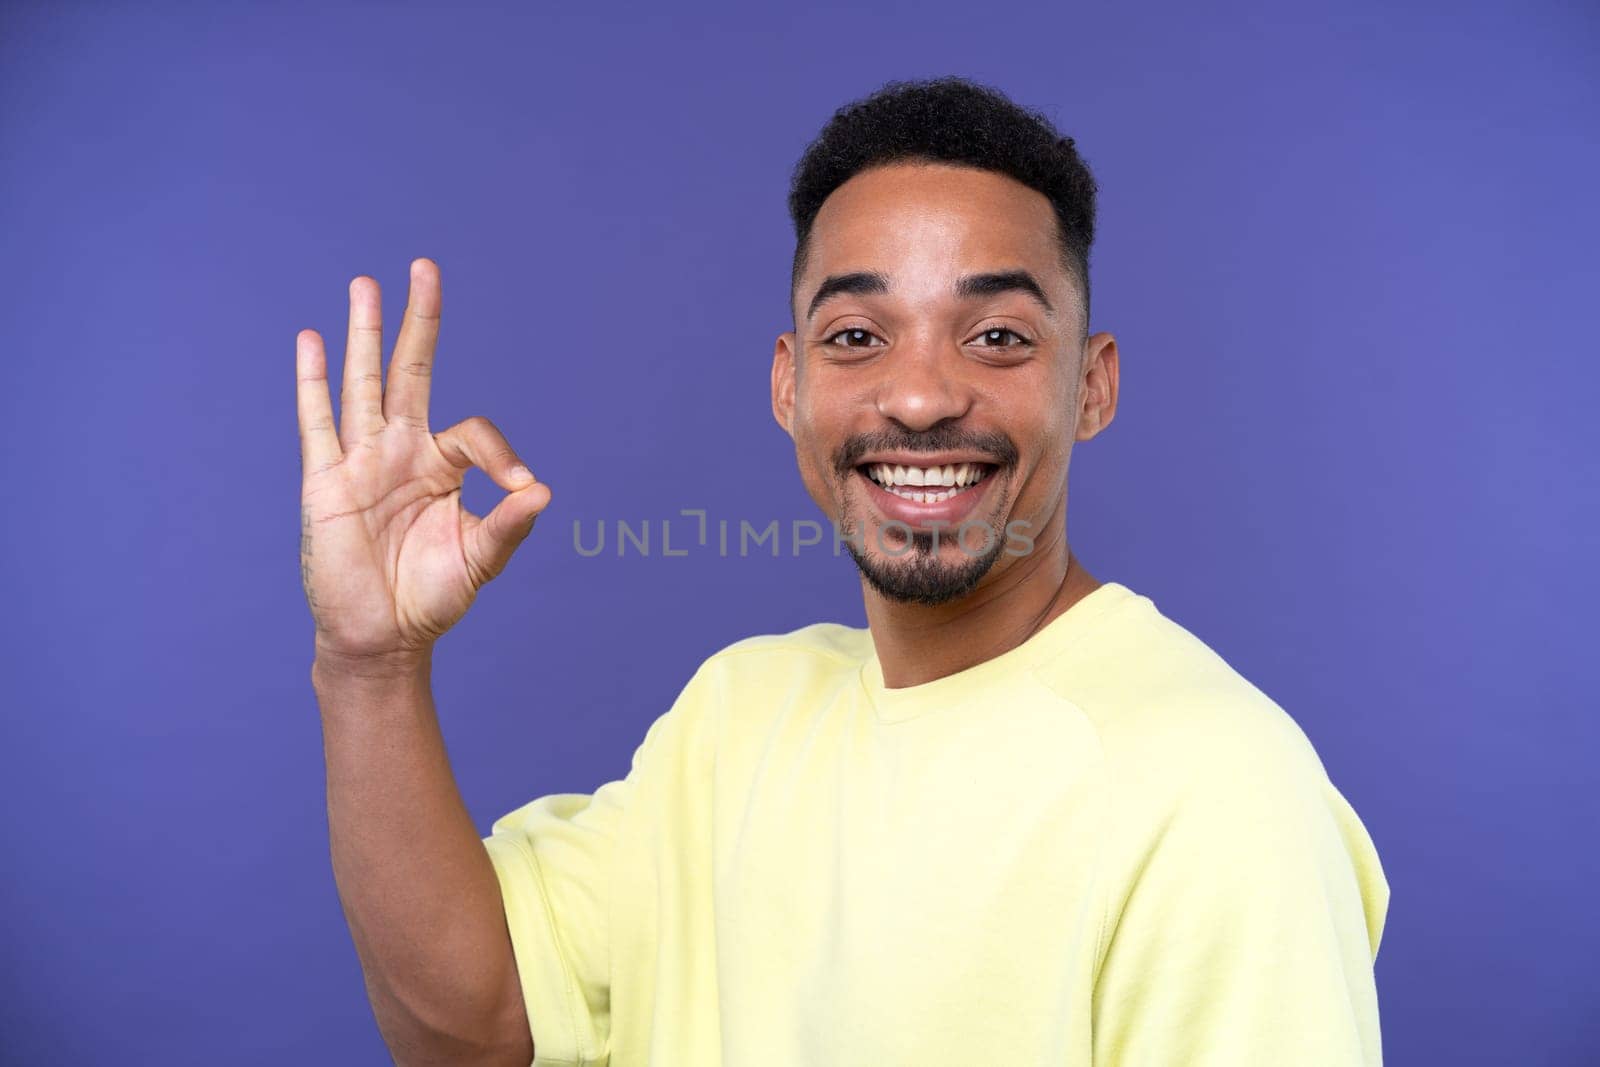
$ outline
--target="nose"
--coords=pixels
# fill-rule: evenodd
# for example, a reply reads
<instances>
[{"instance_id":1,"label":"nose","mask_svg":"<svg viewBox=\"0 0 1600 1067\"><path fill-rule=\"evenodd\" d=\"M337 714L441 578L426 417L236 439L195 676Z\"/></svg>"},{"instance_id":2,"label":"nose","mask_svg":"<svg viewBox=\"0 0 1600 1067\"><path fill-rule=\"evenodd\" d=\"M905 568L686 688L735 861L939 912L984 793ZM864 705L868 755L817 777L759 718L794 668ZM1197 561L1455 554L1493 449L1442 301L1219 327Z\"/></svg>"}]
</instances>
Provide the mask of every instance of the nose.
<instances>
[{"instance_id":1,"label":"nose","mask_svg":"<svg viewBox=\"0 0 1600 1067\"><path fill-rule=\"evenodd\" d=\"M957 419L967 414L973 403L973 393L963 374L965 362L959 350L947 350L947 346L930 343L896 353L896 357L883 362L884 377L877 390L876 404L879 414L913 431L925 431L946 420Z\"/></svg>"}]
</instances>

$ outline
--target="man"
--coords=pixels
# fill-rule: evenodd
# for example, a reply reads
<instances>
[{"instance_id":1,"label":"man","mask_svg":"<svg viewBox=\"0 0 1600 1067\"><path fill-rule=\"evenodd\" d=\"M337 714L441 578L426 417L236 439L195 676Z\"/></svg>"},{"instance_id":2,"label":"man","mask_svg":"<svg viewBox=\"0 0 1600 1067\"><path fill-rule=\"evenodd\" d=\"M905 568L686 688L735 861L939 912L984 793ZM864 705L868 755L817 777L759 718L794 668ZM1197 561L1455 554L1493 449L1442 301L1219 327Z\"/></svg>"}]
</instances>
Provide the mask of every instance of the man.
<instances>
[{"instance_id":1,"label":"man","mask_svg":"<svg viewBox=\"0 0 1600 1067\"><path fill-rule=\"evenodd\" d=\"M451 779L429 695L429 648L507 561L551 497L490 423L476 418L431 435L425 417L440 301L436 267L413 263L410 304L382 389L377 286L354 281L340 427L334 430L321 340L303 331L297 353L305 470L303 572L316 626L315 686L324 716L334 870L381 1030L399 1062L797 1067L801 1065L1336 1065L1381 1061L1373 971L1389 892L1370 839L1290 717L1142 594L1092 576L1068 548L1065 489L1072 446L1104 430L1117 410L1116 339L1087 329L1095 186L1072 141L995 91L948 79L892 85L837 114L799 163L789 201L796 228L791 330L776 339L771 398L808 492L845 538L862 575L868 630L825 624L739 642L702 663L670 710L651 724L625 776L586 795L548 794L499 819L481 843ZM509 494L483 519L461 511L461 475L476 464Z\"/></svg>"}]
</instances>

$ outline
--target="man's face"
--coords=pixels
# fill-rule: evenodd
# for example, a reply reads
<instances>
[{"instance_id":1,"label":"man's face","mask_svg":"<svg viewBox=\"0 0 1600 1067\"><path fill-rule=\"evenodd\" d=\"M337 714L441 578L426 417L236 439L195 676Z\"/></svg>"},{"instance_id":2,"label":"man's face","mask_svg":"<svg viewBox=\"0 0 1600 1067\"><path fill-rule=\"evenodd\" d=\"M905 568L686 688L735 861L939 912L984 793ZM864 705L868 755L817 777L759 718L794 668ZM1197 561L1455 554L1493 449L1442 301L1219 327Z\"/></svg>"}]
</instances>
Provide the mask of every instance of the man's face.
<instances>
[{"instance_id":1,"label":"man's face","mask_svg":"<svg viewBox=\"0 0 1600 1067\"><path fill-rule=\"evenodd\" d=\"M1092 436L1108 422L1115 406L1115 341L1103 333L1087 341L1078 288L1062 262L1055 214L1045 196L998 173L939 164L902 163L864 171L828 197L813 224L806 267L795 288L795 331L778 338L773 369L774 415L792 437L806 490L849 539L850 551L873 588L893 600L931 604L952 600L1026 562L1029 554L1063 549L1066 482L1072 442Z\"/></svg>"}]
</instances>

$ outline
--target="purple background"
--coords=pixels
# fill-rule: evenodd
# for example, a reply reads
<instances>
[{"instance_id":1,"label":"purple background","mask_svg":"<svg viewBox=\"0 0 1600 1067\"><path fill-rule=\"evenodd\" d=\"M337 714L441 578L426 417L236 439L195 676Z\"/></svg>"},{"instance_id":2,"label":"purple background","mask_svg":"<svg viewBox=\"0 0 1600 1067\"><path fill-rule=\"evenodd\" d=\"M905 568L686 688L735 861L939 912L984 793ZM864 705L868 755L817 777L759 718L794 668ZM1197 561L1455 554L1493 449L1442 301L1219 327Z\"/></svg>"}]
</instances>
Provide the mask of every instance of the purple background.
<instances>
[{"instance_id":1,"label":"purple background","mask_svg":"<svg viewBox=\"0 0 1600 1067\"><path fill-rule=\"evenodd\" d=\"M1091 570L1149 595L1297 717L1375 838L1395 893L1378 969L1386 1051L1392 1064L1585 1064L1598 1059L1594 656L1600 19L1587 4L1414 8L1372 2L1302 6L926 5L545 12L354 5L320 10L8 6L0 20L0 214L5 482L0 1054L5 1063L385 1063L329 868L319 716L309 683L311 628L299 584L293 335L312 325L342 349L346 281L369 272L384 284L393 329L411 256L438 258L446 291L433 426L488 414L555 491L540 530L437 651L436 692L455 771L478 827L538 794L589 790L615 775L703 656L739 636L863 616L850 564L814 549L799 558L579 558L571 521L663 520L690 506L733 520L814 518L767 402L771 341L788 324L786 180L797 155L834 108L892 78L963 72L1044 110L1078 140L1103 187L1092 326L1119 334L1124 379L1119 419L1073 463L1072 542ZM475 472L467 501L481 511L498 496Z\"/></svg>"}]
</instances>

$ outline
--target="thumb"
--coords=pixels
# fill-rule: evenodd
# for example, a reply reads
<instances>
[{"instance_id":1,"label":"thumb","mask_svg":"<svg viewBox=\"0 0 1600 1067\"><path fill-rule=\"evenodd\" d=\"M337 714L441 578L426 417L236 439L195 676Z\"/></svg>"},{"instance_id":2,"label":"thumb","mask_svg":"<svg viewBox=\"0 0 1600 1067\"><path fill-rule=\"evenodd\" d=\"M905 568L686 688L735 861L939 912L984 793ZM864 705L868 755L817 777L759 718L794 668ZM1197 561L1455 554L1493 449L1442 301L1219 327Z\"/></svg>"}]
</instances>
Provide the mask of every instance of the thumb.
<instances>
[{"instance_id":1,"label":"thumb","mask_svg":"<svg viewBox=\"0 0 1600 1067\"><path fill-rule=\"evenodd\" d=\"M536 518L547 506L551 498L549 487L543 483L535 481L523 488L507 494L483 519L469 525L470 518L463 518L463 549L468 570L479 587L501 573L515 551L531 531Z\"/></svg>"}]
</instances>

